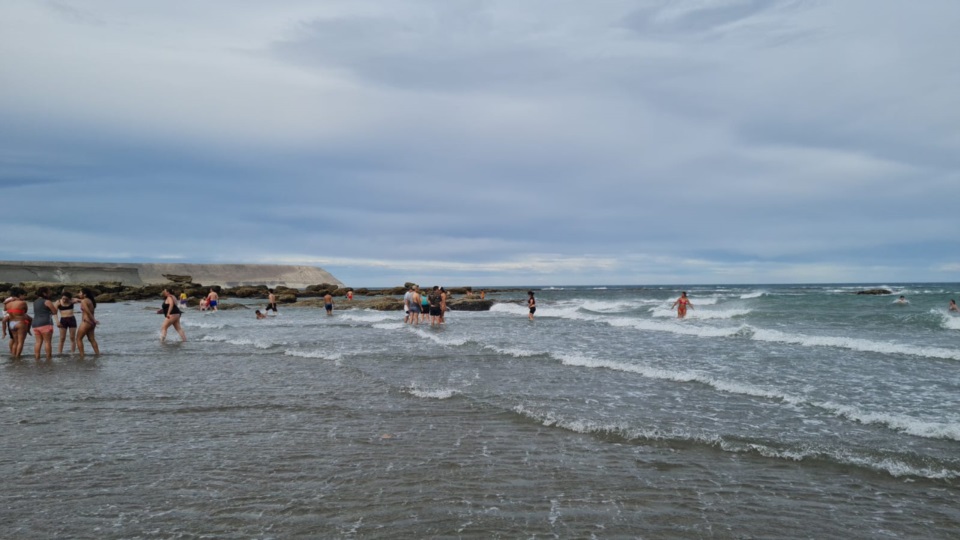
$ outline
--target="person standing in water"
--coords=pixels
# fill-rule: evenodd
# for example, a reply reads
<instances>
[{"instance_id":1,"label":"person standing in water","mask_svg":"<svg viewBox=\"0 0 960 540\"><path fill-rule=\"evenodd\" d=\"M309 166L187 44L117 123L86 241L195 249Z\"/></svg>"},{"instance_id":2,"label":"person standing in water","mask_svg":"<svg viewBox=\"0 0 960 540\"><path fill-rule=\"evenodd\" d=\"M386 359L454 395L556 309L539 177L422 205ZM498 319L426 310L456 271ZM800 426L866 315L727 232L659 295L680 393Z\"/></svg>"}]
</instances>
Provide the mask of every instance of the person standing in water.
<instances>
[{"instance_id":1,"label":"person standing in water","mask_svg":"<svg viewBox=\"0 0 960 540\"><path fill-rule=\"evenodd\" d=\"M278 314L276 299L276 295L275 294L274 289L268 289L268 304L263 314L272 310L275 314Z\"/></svg>"},{"instance_id":2,"label":"person standing in water","mask_svg":"<svg viewBox=\"0 0 960 540\"><path fill-rule=\"evenodd\" d=\"M333 314L333 297L329 292L324 295L324 305L327 315L330 316Z\"/></svg>"},{"instance_id":3,"label":"person standing in water","mask_svg":"<svg viewBox=\"0 0 960 540\"><path fill-rule=\"evenodd\" d=\"M5 303L5 309L7 314L5 318L5 323L8 327L10 338L10 351L13 359L19 359L22 353L25 341L30 325L30 319L27 313L28 304L24 299L25 291L19 288L15 288L11 290L11 297L10 301Z\"/></svg>"},{"instance_id":4,"label":"person standing in water","mask_svg":"<svg viewBox=\"0 0 960 540\"><path fill-rule=\"evenodd\" d=\"M528 291L528 300L527 302L529 310L528 317L530 321L534 320L534 315L536 311L536 302L534 294L534 291Z\"/></svg>"},{"instance_id":5,"label":"person standing in water","mask_svg":"<svg viewBox=\"0 0 960 540\"><path fill-rule=\"evenodd\" d=\"M78 325L74 312L74 305L82 300L73 297L71 293L67 291L63 291L59 300L55 304L59 312L59 323L60 333L58 354L63 354L64 344L69 333L69 336L71 345L70 350L71 355L76 349L76 337Z\"/></svg>"},{"instance_id":6,"label":"person standing in water","mask_svg":"<svg viewBox=\"0 0 960 540\"><path fill-rule=\"evenodd\" d=\"M687 297L687 294L684 290L679 298L675 301L671 307L672 310L675 306L677 308L678 318L683 318L686 316L687 308L694 309L692 304Z\"/></svg>"},{"instance_id":7,"label":"person standing in water","mask_svg":"<svg viewBox=\"0 0 960 540\"><path fill-rule=\"evenodd\" d=\"M83 343L83 338L86 337L96 356L100 355L99 347L95 334L95 328L99 322L95 318L95 312L96 306L95 295L90 288L82 288L79 295L81 302L81 321L77 330L76 339L76 343L79 354L81 360L85 358L85 353Z\"/></svg>"},{"instance_id":8,"label":"person standing in water","mask_svg":"<svg viewBox=\"0 0 960 540\"><path fill-rule=\"evenodd\" d=\"M59 324L57 317L57 309L49 299L50 291L48 287L41 287L36 290L37 297L34 301L34 317L31 324L35 339L35 344L34 355L36 360L40 361L41 349L45 350L47 361L52 360L52 338L54 331L55 323Z\"/></svg>"},{"instance_id":9,"label":"person standing in water","mask_svg":"<svg viewBox=\"0 0 960 540\"><path fill-rule=\"evenodd\" d=\"M219 296L217 292L214 288L211 288L207 296L208 304L209 308L216 312L218 311L217 306L218 306Z\"/></svg>"},{"instance_id":10,"label":"person standing in water","mask_svg":"<svg viewBox=\"0 0 960 540\"><path fill-rule=\"evenodd\" d=\"M161 342L165 341L168 328L172 326L181 337L182 343L187 340L185 333L180 325L181 311L178 307L176 299L169 290L165 289L161 292L165 299L162 308L165 318L161 328ZM211 289L212 295L216 293ZM84 316L86 316L86 310L84 310Z\"/></svg>"},{"instance_id":11,"label":"person standing in water","mask_svg":"<svg viewBox=\"0 0 960 540\"><path fill-rule=\"evenodd\" d=\"M951 312L956 312L960 311L954 299L951 299L949 305L948 310Z\"/></svg>"}]
</instances>

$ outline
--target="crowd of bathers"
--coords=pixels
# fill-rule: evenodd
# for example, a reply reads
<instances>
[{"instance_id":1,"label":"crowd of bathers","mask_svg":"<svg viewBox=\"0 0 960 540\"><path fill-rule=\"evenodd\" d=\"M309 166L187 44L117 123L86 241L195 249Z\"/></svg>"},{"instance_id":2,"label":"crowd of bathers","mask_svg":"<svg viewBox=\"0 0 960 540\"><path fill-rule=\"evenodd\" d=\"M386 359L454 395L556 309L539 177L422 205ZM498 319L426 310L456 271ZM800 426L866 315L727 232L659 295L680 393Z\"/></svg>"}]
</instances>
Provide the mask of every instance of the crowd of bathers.
<instances>
[{"instance_id":1,"label":"crowd of bathers","mask_svg":"<svg viewBox=\"0 0 960 540\"><path fill-rule=\"evenodd\" d=\"M39 287L36 292L36 298L33 302L33 317L28 314L28 303L25 299L26 291L15 286L10 292L10 296L3 301L4 315L2 321L2 332L4 340L9 336L10 341L9 346L11 356L14 360L21 358L28 334L35 338L34 357L39 360L43 351L48 361L52 359L53 338L55 327L60 329L58 354L62 354L66 342L69 336L71 354L78 351L81 359L85 358L84 338L92 348L95 355L100 353L95 331L98 323L95 317L96 303L94 291L82 287L76 296L65 290L56 301L50 300L51 290L47 287ZM80 311L79 323L75 311Z\"/></svg>"},{"instance_id":2,"label":"crowd of bathers","mask_svg":"<svg viewBox=\"0 0 960 540\"><path fill-rule=\"evenodd\" d=\"M443 287L435 286L426 294L421 293L419 286L414 283L403 296L403 306L405 315L404 322L413 325L428 322L432 325L445 324L444 315L447 309L447 293Z\"/></svg>"}]
</instances>

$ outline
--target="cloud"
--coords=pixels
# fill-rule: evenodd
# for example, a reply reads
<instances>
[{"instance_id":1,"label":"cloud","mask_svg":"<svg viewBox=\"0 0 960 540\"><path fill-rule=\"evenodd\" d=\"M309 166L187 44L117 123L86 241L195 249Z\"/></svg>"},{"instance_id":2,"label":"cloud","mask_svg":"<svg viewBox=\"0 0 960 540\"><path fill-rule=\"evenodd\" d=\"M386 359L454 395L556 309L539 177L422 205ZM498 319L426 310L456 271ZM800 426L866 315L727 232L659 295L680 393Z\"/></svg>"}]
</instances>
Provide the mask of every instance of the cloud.
<instances>
[{"instance_id":1,"label":"cloud","mask_svg":"<svg viewBox=\"0 0 960 540\"><path fill-rule=\"evenodd\" d=\"M38 202L63 210L41 220L32 204L10 204L5 224L42 243L13 239L0 250L0 258L23 259L25 254L89 259L92 253L152 261L173 254L186 260L228 262L292 260L327 261L344 281L390 284L405 273L434 272L433 276L523 282L528 279L609 283L699 281L839 281L887 274L908 279L947 279L959 223L953 201L960 200L960 110L955 105L960 69L953 55L960 4L936 0L914 5L785 1L606 2L588 7L576 1L449 3L411 1L315 2L287 0L279 3L229 2L134 4L93 1L4 4L0 47L7 51L0 77L0 181L6 200Z\"/></svg>"}]
</instances>

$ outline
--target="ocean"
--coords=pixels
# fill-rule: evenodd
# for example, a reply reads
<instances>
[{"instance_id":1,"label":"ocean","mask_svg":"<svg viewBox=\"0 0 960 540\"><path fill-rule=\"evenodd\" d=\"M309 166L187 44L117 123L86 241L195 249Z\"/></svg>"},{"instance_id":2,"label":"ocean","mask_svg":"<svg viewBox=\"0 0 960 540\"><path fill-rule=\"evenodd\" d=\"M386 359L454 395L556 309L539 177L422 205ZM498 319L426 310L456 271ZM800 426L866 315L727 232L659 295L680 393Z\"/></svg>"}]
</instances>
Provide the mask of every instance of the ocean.
<instances>
[{"instance_id":1,"label":"ocean","mask_svg":"<svg viewBox=\"0 0 960 540\"><path fill-rule=\"evenodd\" d=\"M443 327L404 325L401 313L343 309L349 302L338 298L333 317L319 309L280 305L280 316L256 321L252 309L184 314L185 344L171 330L166 344L159 343L159 301L99 305L101 358L82 360L67 354L39 364L32 359L33 338L28 337L25 360L0 364L0 537L8 538L956 538L960 531L960 319L947 311L948 300L960 297L960 284L876 284L866 285L687 286L693 308L683 321L669 308L681 287L555 287L537 289L537 318L528 321L524 290L490 294L498 302L489 312L450 312ZM893 296L861 296L854 292L881 285ZM902 294L910 304L893 303Z\"/></svg>"}]
</instances>

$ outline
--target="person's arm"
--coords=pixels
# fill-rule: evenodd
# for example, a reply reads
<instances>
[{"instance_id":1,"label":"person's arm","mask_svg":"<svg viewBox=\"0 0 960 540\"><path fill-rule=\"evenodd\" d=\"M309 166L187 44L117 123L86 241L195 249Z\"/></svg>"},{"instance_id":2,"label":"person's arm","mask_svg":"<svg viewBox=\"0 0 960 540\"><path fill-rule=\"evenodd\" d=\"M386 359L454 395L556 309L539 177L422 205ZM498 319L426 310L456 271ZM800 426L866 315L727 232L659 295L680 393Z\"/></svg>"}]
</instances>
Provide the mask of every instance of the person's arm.
<instances>
[{"instance_id":1,"label":"person's arm","mask_svg":"<svg viewBox=\"0 0 960 540\"><path fill-rule=\"evenodd\" d=\"M54 322L55 326L59 326L59 314L58 310L54 304L50 300L46 300L44 303L49 310L51 311L52 319Z\"/></svg>"}]
</instances>

